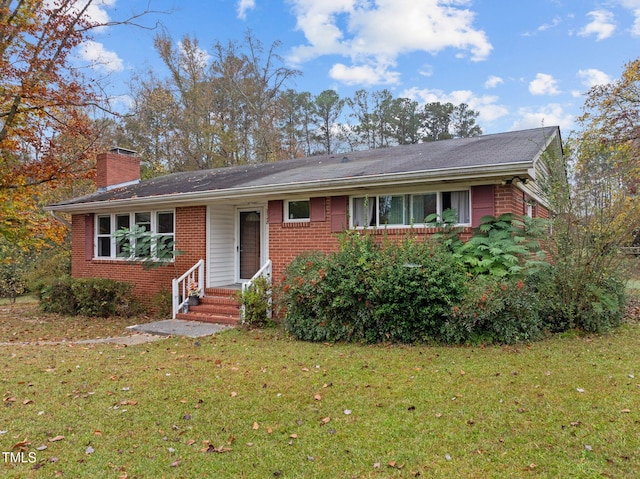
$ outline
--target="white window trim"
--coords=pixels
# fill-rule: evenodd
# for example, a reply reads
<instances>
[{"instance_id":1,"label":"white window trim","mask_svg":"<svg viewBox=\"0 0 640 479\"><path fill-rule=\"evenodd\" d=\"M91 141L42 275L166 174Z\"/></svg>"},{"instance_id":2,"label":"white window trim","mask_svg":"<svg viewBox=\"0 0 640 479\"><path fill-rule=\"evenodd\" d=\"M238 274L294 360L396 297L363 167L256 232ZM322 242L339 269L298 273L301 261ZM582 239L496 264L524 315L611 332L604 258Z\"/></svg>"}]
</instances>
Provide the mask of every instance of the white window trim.
<instances>
[{"instance_id":1,"label":"white window trim","mask_svg":"<svg viewBox=\"0 0 640 479\"><path fill-rule=\"evenodd\" d=\"M310 222L311 208L310 198L297 198L293 199L284 201L284 223L291 223ZM289 219L289 202L299 202L301 201L305 201L309 203L309 218L303 218Z\"/></svg>"},{"instance_id":2,"label":"white window trim","mask_svg":"<svg viewBox=\"0 0 640 479\"><path fill-rule=\"evenodd\" d=\"M154 210L120 211L112 213L96 214L94 224L94 245L93 258L97 260L108 260L127 261L144 260L148 258L125 257L117 255L117 243L113 234L116 230L116 216L129 215L130 221L130 227L135 226L135 213L150 213L151 217L151 235L158 236L171 236L175 243L176 227L176 214L175 209L160 209ZM111 230L110 235L111 239L110 246L110 256L98 256L98 238L108 236L105 234L99 235L99 217L110 217L110 224ZM158 214L170 212L173 216L173 233L158 233ZM152 242L151 249L151 259L155 259L155 246Z\"/></svg>"},{"instance_id":3,"label":"white window trim","mask_svg":"<svg viewBox=\"0 0 640 479\"><path fill-rule=\"evenodd\" d=\"M397 228L426 227L426 223L402 224L380 224L380 197L389 196L404 196L423 195L436 194L436 214L442 215L442 194L461 191L468 191L469 222L461 223L457 223L456 226L471 226L473 220L472 215L471 192L470 188L461 188L459 189L449 189L434 191L417 191L406 193L378 193L366 195L352 195L349 199L349 221L351 229L386 228ZM375 198L376 202L375 215L375 226L355 226L353 222L354 200L362 197Z\"/></svg>"}]
</instances>

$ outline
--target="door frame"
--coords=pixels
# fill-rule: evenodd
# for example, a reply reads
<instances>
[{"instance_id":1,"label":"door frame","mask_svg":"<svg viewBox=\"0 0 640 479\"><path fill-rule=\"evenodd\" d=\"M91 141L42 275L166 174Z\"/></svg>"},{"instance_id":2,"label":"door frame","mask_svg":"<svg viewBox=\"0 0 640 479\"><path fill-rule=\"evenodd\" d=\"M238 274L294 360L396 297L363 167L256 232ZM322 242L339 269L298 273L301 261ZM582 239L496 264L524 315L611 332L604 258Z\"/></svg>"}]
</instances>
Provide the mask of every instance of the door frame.
<instances>
[{"instance_id":1,"label":"door frame","mask_svg":"<svg viewBox=\"0 0 640 479\"><path fill-rule=\"evenodd\" d=\"M235 219L235 255L234 262L235 272L234 276L237 283L241 283L250 279L251 278L240 278L240 214L243 212L257 212L260 216L260 255L259 262L261 267L265 264L268 258L268 243L266 223L266 205L257 205L255 206L248 206L236 207L234 215Z\"/></svg>"}]
</instances>

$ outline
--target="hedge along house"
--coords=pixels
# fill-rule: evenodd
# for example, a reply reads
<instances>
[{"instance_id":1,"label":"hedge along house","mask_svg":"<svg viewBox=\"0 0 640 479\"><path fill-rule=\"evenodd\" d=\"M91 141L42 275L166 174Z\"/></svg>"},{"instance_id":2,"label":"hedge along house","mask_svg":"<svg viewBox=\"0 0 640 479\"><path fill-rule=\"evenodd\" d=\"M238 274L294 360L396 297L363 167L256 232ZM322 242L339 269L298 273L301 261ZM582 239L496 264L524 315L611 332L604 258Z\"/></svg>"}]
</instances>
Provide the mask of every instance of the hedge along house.
<instances>
[{"instance_id":1,"label":"hedge along house","mask_svg":"<svg viewBox=\"0 0 640 479\"><path fill-rule=\"evenodd\" d=\"M426 216L451 208L457 211L458 221L468 236L483 216L510 212L535 217L548 217L548 205L540 188L540 179L545 173L543 154L562 155L562 147L559 127L546 127L535 129L307 158L172 174L140 182L139 161L130 151L116 149L97 156L97 193L47 206L50 211L72 215L72 276L77 277L102 277L135 282L135 293L151 306L154 296L163 291L173 291L173 317L233 323L238 319L237 303L229 299L238 285L264 274L278 282L290 260L306 250L332 251L338 248L337 234L349 228L369 228L373 234L402 235L409 229L420 237L436 231L423 223ZM160 240L174 239L175 248L182 252L167 266L147 270L130 258L125 258L114 236L117 229L139 225L150 235ZM193 283L198 284L201 304L186 311L187 288ZM153 247L146 254L153 256Z\"/></svg>"}]
</instances>

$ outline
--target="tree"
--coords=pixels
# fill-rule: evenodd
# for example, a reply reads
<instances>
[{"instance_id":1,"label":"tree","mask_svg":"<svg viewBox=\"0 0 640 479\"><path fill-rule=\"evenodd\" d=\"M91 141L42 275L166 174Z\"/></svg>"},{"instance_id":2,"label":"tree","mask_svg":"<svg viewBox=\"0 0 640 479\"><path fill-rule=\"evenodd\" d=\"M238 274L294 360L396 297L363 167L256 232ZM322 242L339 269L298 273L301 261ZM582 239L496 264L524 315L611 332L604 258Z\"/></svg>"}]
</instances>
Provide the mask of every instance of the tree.
<instances>
[{"instance_id":1,"label":"tree","mask_svg":"<svg viewBox=\"0 0 640 479\"><path fill-rule=\"evenodd\" d=\"M423 117L424 141L433 141L452 138L452 134L450 133L451 117L455 108L452 103L447 103L433 102L425 105L423 109Z\"/></svg>"},{"instance_id":2,"label":"tree","mask_svg":"<svg viewBox=\"0 0 640 479\"><path fill-rule=\"evenodd\" d=\"M616 144L623 144L640 139L640 58L626 64L621 78L611 83L596 85L588 92L584 107L585 112L580 119L583 124L588 125L588 130L596 135L603 141Z\"/></svg>"},{"instance_id":3,"label":"tree","mask_svg":"<svg viewBox=\"0 0 640 479\"><path fill-rule=\"evenodd\" d=\"M478 136L482 134L482 130L479 125L476 124L476 120L480 113L469 108L468 104L462 103L455 107L452 113L451 120L453 131L453 136L457 138L465 138Z\"/></svg>"},{"instance_id":4,"label":"tree","mask_svg":"<svg viewBox=\"0 0 640 479\"><path fill-rule=\"evenodd\" d=\"M346 100L340 98L338 94L333 90L325 90L314 98L314 104L315 108L314 115L314 121L317 126L317 132L314 138L321 143L323 148L323 153L328 154L334 153L332 148L334 136L333 131L337 121L341 113Z\"/></svg>"},{"instance_id":5,"label":"tree","mask_svg":"<svg viewBox=\"0 0 640 479\"><path fill-rule=\"evenodd\" d=\"M0 235L12 241L21 241L25 247L29 245L43 246L49 241L62 241L64 228L47 215L43 215L40 208L44 194L51 194L51 190L93 175L93 160L101 133L98 123L91 121L90 116L93 109L106 107L106 102L97 85L84 75L81 69L72 67L71 51L90 37L92 31L102 25L87 15L93 0L22 1L0 0ZM137 15L128 20L109 24L132 22Z\"/></svg>"},{"instance_id":6,"label":"tree","mask_svg":"<svg viewBox=\"0 0 640 479\"><path fill-rule=\"evenodd\" d=\"M416 101L405 98L397 98L392 101L390 117L390 132L391 136L396 143L402 145L419 143L420 138L420 131L422 120L422 116L419 110L419 105Z\"/></svg>"},{"instance_id":7,"label":"tree","mask_svg":"<svg viewBox=\"0 0 640 479\"><path fill-rule=\"evenodd\" d=\"M150 72L137 80L137 100L132 118L125 123L135 140L134 150L163 155L167 146L171 153L164 162L170 172L212 168L247 163L281 160L289 157L288 149L283 147L282 116L287 113L286 101L280 100L286 90L286 83L300 72L282 66L282 60L277 53L280 43L275 41L267 51L251 32L247 32L243 42L231 41L226 44L217 41L210 54L201 47L197 38L185 36L176 44L165 32L156 36L155 47L170 73L169 79L158 79ZM153 164L153 158L142 156L146 163Z\"/></svg>"}]
</instances>

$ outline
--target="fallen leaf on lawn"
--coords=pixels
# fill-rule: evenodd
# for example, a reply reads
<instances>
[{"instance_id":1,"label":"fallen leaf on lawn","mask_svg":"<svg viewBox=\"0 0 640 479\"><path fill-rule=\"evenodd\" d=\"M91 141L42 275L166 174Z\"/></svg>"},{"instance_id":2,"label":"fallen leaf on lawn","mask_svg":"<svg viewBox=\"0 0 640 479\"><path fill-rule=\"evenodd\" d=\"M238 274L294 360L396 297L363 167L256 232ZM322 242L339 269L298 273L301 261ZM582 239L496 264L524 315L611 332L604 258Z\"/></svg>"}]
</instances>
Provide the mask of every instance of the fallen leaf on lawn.
<instances>
[{"instance_id":1,"label":"fallen leaf on lawn","mask_svg":"<svg viewBox=\"0 0 640 479\"><path fill-rule=\"evenodd\" d=\"M305 367L304 368L303 366L302 371L307 372L309 371L309 369Z\"/></svg>"},{"instance_id":2,"label":"fallen leaf on lawn","mask_svg":"<svg viewBox=\"0 0 640 479\"><path fill-rule=\"evenodd\" d=\"M92 446L88 446L85 451L86 454L89 455L95 452L94 448Z\"/></svg>"},{"instance_id":3,"label":"fallen leaf on lawn","mask_svg":"<svg viewBox=\"0 0 640 479\"><path fill-rule=\"evenodd\" d=\"M189 440L185 443L189 446L194 444L195 442L196 444L196 441L192 439Z\"/></svg>"},{"instance_id":4,"label":"fallen leaf on lawn","mask_svg":"<svg viewBox=\"0 0 640 479\"><path fill-rule=\"evenodd\" d=\"M237 392L231 392L231 397L235 397L239 394Z\"/></svg>"},{"instance_id":5,"label":"fallen leaf on lawn","mask_svg":"<svg viewBox=\"0 0 640 479\"><path fill-rule=\"evenodd\" d=\"M461 370L460 373L460 375L464 376L465 374L466 376L466 372L463 370Z\"/></svg>"},{"instance_id":6,"label":"fallen leaf on lawn","mask_svg":"<svg viewBox=\"0 0 640 479\"><path fill-rule=\"evenodd\" d=\"M41 445L37 447L36 448L37 451L42 451L47 449L47 446L43 444L44 445Z\"/></svg>"},{"instance_id":7,"label":"fallen leaf on lawn","mask_svg":"<svg viewBox=\"0 0 640 479\"><path fill-rule=\"evenodd\" d=\"M381 467L381 463L377 462L373 464L373 467L377 469Z\"/></svg>"},{"instance_id":8,"label":"fallen leaf on lawn","mask_svg":"<svg viewBox=\"0 0 640 479\"><path fill-rule=\"evenodd\" d=\"M170 464L170 467L177 467L180 463L180 461L178 460L175 461Z\"/></svg>"},{"instance_id":9,"label":"fallen leaf on lawn","mask_svg":"<svg viewBox=\"0 0 640 479\"><path fill-rule=\"evenodd\" d=\"M393 467L392 468L396 466L396 461L389 461L388 464L389 467Z\"/></svg>"},{"instance_id":10,"label":"fallen leaf on lawn","mask_svg":"<svg viewBox=\"0 0 640 479\"><path fill-rule=\"evenodd\" d=\"M584 393L585 391L584 389L580 388L576 388L576 391L580 393Z\"/></svg>"},{"instance_id":11,"label":"fallen leaf on lawn","mask_svg":"<svg viewBox=\"0 0 640 479\"><path fill-rule=\"evenodd\" d=\"M254 430L258 430L259 428L259 424L256 422L253 423L253 428Z\"/></svg>"},{"instance_id":12,"label":"fallen leaf on lawn","mask_svg":"<svg viewBox=\"0 0 640 479\"><path fill-rule=\"evenodd\" d=\"M134 406L138 404L138 401L132 400L125 400L118 403L121 405L129 405Z\"/></svg>"},{"instance_id":13,"label":"fallen leaf on lawn","mask_svg":"<svg viewBox=\"0 0 640 479\"><path fill-rule=\"evenodd\" d=\"M315 394L314 397L315 400L320 401L322 398L323 397L319 394Z\"/></svg>"},{"instance_id":14,"label":"fallen leaf on lawn","mask_svg":"<svg viewBox=\"0 0 640 479\"><path fill-rule=\"evenodd\" d=\"M343 411L345 415L350 415L352 412L352 410L348 409L346 409Z\"/></svg>"},{"instance_id":15,"label":"fallen leaf on lawn","mask_svg":"<svg viewBox=\"0 0 640 479\"><path fill-rule=\"evenodd\" d=\"M103 433L99 430L94 430L94 433L93 434L97 436L101 436L102 434Z\"/></svg>"},{"instance_id":16,"label":"fallen leaf on lawn","mask_svg":"<svg viewBox=\"0 0 640 479\"><path fill-rule=\"evenodd\" d=\"M33 401L29 399L24 399L26 400L23 400L22 404L25 405L32 404L33 402Z\"/></svg>"},{"instance_id":17,"label":"fallen leaf on lawn","mask_svg":"<svg viewBox=\"0 0 640 479\"><path fill-rule=\"evenodd\" d=\"M297 434L293 433L295 434L291 434L289 437L293 439L297 439L298 438Z\"/></svg>"},{"instance_id":18,"label":"fallen leaf on lawn","mask_svg":"<svg viewBox=\"0 0 640 479\"><path fill-rule=\"evenodd\" d=\"M331 420L331 418L330 417L326 417L321 420L321 424L320 424L321 426L330 422Z\"/></svg>"},{"instance_id":19,"label":"fallen leaf on lawn","mask_svg":"<svg viewBox=\"0 0 640 479\"><path fill-rule=\"evenodd\" d=\"M268 434L272 434L272 432L273 432L271 427L268 427L267 430L266 430Z\"/></svg>"},{"instance_id":20,"label":"fallen leaf on lawn","mask_svg":"<svg viewBox=\"0 0 640 479\"><path fill-rule=\"evenodd\" d=\"M8 397L3 400L6 402L15 402L18 400L14 397Z\"/></svg>"},{"instance_id":21,"label":"fallen leaf on lawn","mask_svg":"<svg viewBox=\"0 0 640 479\"><path fill-rule=\"evenodd\" d=\"M24 440L14 444L12 448L12 449L17 450L15 449L21 450L25 450L26 448L30 443L30 441L29 441L25 438Z\"/></svg>"},{"instance_id":22,"label":"fallen leaf on lawn","mask_svg":"<svg viewBox=\"0 0 640 479\"><path fill-rule=\"evenodd\" d=\"M452 459L451 455L447 453L446 455L445 453L445 458L447 461L451 461Z\"/></svg>"},{"instance_id":23,"label":"fallen leaf on lawn","mask_svg":"<svg viewBox=\"0 0 640 479\"><path fill-rule=\"evenodd\" d=\"M65 439L66 438L62 435L58 435L54 437L48 439L49 442L55 442L60 441Z\"/></svg>"},{"instance_id":24,"label":"fallen leaf on lawn","mask_svg":"<svg viewBox=\"0 0 640 479\"><path fill-rule=\"evenodd\" d=\"M621 413L629 413L632 411L629 409L623 409L622 408Z\"/></svg>"},{"instance_id":25,"label":"fallen leaf on lawn","mask_svg":"<svg viewBox=\"0 0 640 479\"><path fill-rule=\"evenodd\" d=\"M209 447L203 452L210 453L224 453L232 451L232 449L223 446L219 446L217 449L214 445L209 445Z\"/></svg>"}]
</instances>

